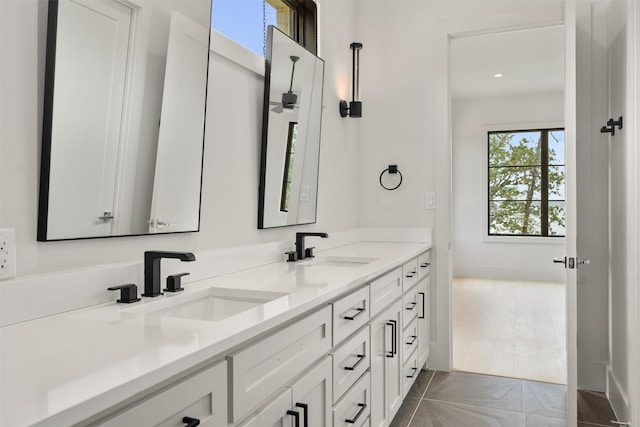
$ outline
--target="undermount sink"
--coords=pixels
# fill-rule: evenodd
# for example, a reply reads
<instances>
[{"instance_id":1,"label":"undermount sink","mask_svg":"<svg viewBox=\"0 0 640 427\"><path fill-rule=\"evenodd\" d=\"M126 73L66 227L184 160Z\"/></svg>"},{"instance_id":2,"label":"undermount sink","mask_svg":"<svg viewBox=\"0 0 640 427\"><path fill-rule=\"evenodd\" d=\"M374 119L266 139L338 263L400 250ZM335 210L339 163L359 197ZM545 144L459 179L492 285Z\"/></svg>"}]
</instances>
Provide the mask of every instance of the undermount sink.
<instances>
[{"instance_id":1,"label":"undermount sink","mask_svg":"<svg viewBox=\"0 0 640 427\"><path fill-rule=\"evenodd\" d=\"M128 309L127 311L136 314L151 314L161 316L166 316L197 320L212 321L219 321L251 309L288 294L284 293L268 291L243 290L220 288L209 288L204 290L165 298L159 301Z\"/></svg>"},{"instance_id":2,"label":"undermount sink","mask_svg":"<svg viewBox=\"0 0 640 427\"><path fill-rule=\"evenodd\" d=\"M329 255L325 256L319 256L308 261L304 261L296 264L300 266L316 266L339 267L353 268L362 266L378 260L378 258L348 256L334 256Z\"/></svg>"}]
</instances>

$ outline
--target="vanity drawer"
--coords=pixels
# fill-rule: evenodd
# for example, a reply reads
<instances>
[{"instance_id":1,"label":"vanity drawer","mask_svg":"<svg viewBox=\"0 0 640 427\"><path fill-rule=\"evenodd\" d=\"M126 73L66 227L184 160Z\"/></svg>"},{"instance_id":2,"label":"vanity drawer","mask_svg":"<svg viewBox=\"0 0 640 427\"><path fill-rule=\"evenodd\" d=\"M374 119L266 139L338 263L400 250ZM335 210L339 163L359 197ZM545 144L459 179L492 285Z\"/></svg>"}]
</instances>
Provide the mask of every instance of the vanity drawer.
<instances>
[{"instance_id":1,"label":"vanity drawer","mask_svg":"<svg viewBox=\"0 0 640 427\"><path fill-rule=\"evenodd\" d=\"M367 371L335 406L333 412L333 427L357 427L369 425L370 405L370 375Z\"/></svg>"},{"instance_id":2,"label":"vanity drawer","mask_svg":"<svg viewBox=\"0 0 640 427\"><path fill-rule=\"evenodd\" d=\"M409 357L407 361L403 365L402 375L403 387L403 400L407 394L420 372L418 361L418 353L417 348Z\"/></svg>"},{"instance_id":3,"label":"vanity drawer","mask_svg":"<svg viewBox=\"0 0 640 427\"><path fill-rule=\"evenodd\" d=\"M418 262L416 257L410 261L406 263L402 266L403 286L403 292L409 289L417 283L418 279Z\"/></svg>"},{"instance_id":4,"label":"vanity drawer","mask_svg":"<svg viewBox=\"0 0 640 427\"><path fill-rule=\"evenodd\" d=\"M428 251L418 256L417 262L418 264L418 280L422 279L430 274L431 256L430 251Z\"/></svg>"},{"instance_id":5,"label":"vanity drawer","mask_svg":"<svg viewBox=\"0 0 640 427\"><path fill-rule=\"evenodd\" d=\"M403 294L403 325L402 323L403 329L406 328L409 323L416 318L417 318L420 307L418 299L418 286L414 286L413 288Z\"/></svg>"},{"instance_id":6,"label":"vanity drawer","mask_svg":"<svg viewBox=\"0 0 640 427\"><path fill-rule=\"evenodd\" d=\"M333 368L333 403L337 402L340 398L357 380L370 367L370 355L369 326L367 325L359 332L339 347L332 352Z\"/></svg>"},{"instance_id":7,"label":"vanity drawer","mask_svg":"<svg viewBox=\"0 0 640 427\"><path fill-rule=\"evenodd\" d=\"M337 345L344 339L352 334L369 321L369 290L367 285L360 289L340 299L332 304L333 312L333 346Z\"/></svg>"},{"instance_id":8,"label":"vanity drawer","mask_svg":"<svg viewBox=\"0 0 640 427\"><path fill-rule=\"evenodd\" d=\"M371 282L369 286L370 292L370 305L371 309L370 318L374 318L379 312L394 301L397 298L401 297L402 293L402 268L398 268Z\"/></svg>"},{"instance_id":9,"label":"vanity drawer","mask_svg":"<svg viewBox=\"0 0 640 427\"><path fill-rule=\"evenodd\" d=\"M403 353L403 363L406 363L409 359L414 350L418 348L418 342L419 338L418 331L418 321L415 317L406 328L403 332L402 339Z\"/></svg>"},{"instance_id":10,"label":"vanity drawer","mask_svg":"<svg viewBox=\"0 0 640 427\"><path fill-rule=\"evenodd\" d=\"M223 361L156 394L127 410L119 412L103 421L91 425L104 427L141 426L169 427L184 425L183 417L188 417L200 420L200 426L214 427L227 426L227 364Z\"/></svg>"},{"instance_id":11,"label":"vanity drawer","mask_svg":"<svg viewBox=\"0 0 640 427\"><path fill-rule=\"evenodd\" d=\"M227 357L231 374L230 389L231 409L230 420L234 423L241 419L260 404L277 389L286 385L331 348L331 306L326 307L290 324L282 329Z\"/></svg>"}]
</instances>

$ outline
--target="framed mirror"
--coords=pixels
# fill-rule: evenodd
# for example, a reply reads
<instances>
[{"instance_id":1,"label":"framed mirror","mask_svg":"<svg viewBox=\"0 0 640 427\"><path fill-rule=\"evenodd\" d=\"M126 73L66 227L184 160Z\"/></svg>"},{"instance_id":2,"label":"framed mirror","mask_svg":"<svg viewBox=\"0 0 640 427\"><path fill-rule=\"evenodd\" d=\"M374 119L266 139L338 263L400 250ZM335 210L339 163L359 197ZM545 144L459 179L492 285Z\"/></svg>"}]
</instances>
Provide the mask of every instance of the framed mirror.
<instances>
[{"instance_id":1,"label":"framed mirror","mask_svg":"<svg viewBox=\"0 0 640 427\"><path fill-rule=\"evenodd\" d=\"M269 25L267 36L267 54L266 63L259 199L258 229L316 223L320 138L324 73L324 61L297 43L275 27Z\"/></svg>"},{"instance_id":2,"label":"framed mirror","mask_svg":"<svg viewBox=\"0 0 640 427\"><path fill-rule=\"evenodd\" d=\"M211 0L49 0L49 8L38 225L38 241L44 241L199 231L205 113L210 33Z\"/></svg>"}]
</instances>

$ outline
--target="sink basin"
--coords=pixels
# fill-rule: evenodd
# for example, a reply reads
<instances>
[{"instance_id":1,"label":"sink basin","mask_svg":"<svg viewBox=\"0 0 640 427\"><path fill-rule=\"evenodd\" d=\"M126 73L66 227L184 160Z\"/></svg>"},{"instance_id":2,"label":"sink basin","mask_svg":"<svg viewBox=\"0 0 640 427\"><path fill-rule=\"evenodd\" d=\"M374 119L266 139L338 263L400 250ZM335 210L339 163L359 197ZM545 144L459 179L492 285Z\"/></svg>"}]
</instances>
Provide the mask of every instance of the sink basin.
<instances>
[{"instance_id":1,"label":"sink basin","mask_svg":"<svg viewBox=\"0 0 640 427\"><path fill-rule=\"evenodd\" d=\"M359 267L368 264L377 260L379 258L346 256L334 256L329 255L325 256L320 256L307 261L300 262L296 265L303 266L315 266L338 267L344 267L348 268Z\"/></svg>"},{"instance_id":2,"label":"sink basin","mask_svg":"<svg viewBox=\"0 0 640 427\"><path fill-rule=\"evenodd\" d=\"M126 311L138 314L149 314L182 318L187 319L211 321L220 321L286 295L285 293L266 291L243 290L219 288L211 288L200 291L166 298L159 301L132 308Z\"/></svg>"}]
</instances>

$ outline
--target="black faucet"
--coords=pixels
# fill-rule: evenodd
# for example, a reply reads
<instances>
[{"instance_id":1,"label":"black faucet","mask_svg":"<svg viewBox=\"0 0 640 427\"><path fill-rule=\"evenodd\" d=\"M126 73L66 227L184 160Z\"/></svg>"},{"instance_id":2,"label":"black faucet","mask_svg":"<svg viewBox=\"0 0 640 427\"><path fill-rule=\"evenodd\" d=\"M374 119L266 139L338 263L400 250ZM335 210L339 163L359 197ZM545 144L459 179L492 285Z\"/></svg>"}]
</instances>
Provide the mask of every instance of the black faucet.
<instances>
[{"instance_id":1,"label":"black faucet","mask_svg":"<svg viewBox=\"0 0 640 427\"><path fill-rule=\"evenodd\" d=\"M144 254L144 292L141 296L150 297L155 297L162 294L160 288L161 272L160 263L162 258L168 258L179 259L184 262L188 262L195 261L195 254L188 252L156 251L146 251Z\"/></svg>"},{"instance_id":2,"label":"black faucet","mask_svg":"<svg viewBox=\"0 0 640 427\"><path fill-rule=\"evenodd\" d=\"M313 257L312 251L310 250L305 251L304 240L306 236L312 236L324 238L328 238L328 234L321 232L296 232L296 257L299 261L307 257ZM313 249L312 247L308 249Z\"/></svg>"}]
</instances>

